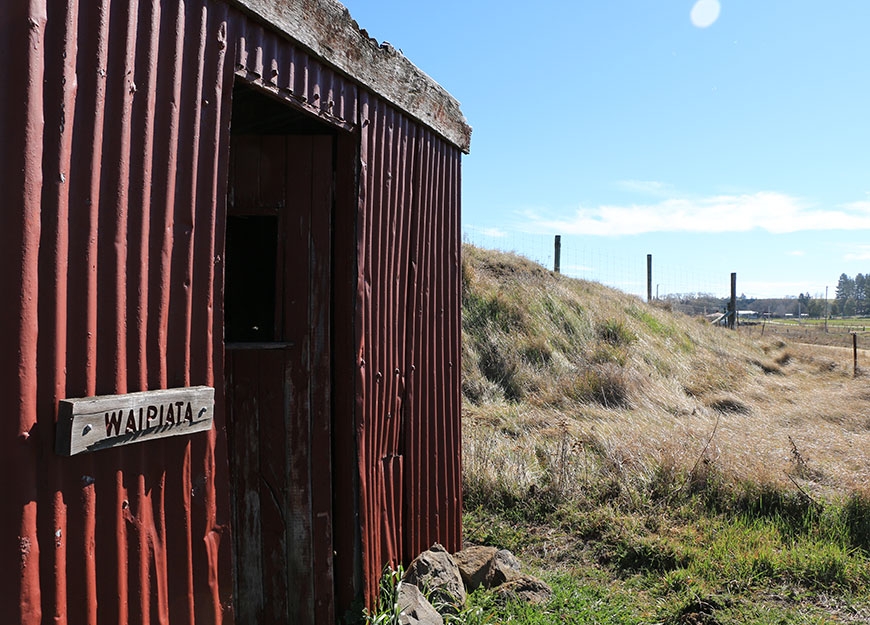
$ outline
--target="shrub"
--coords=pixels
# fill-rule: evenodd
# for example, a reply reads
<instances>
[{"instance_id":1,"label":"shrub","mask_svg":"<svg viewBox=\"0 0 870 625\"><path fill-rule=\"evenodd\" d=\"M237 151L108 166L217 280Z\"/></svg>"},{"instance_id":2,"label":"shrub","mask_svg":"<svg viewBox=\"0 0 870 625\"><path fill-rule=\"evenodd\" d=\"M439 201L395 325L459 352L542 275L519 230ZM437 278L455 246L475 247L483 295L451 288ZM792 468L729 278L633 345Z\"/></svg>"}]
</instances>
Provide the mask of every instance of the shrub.
<instances>
[{"instance_id":1,"label":"shrub","mask_svg":"<svg viewBox=\"0 0 870 625\"><path fill-rule=\"evenodd\" d=\"M553 350L545 336L537 335L528 338L521 348L522 356L525 361L531 365L542 367L550 364L553 356Z\"/></svg>"},{"instance_id":2,"label":"shrub","mask_svg":"<svg viewBox=\"0 0 870 625\"><path fill-rule=\"evenodd\" d=\"M853 546L866 552L870 552L870 498L865 493L855 492L850 495L844 505L843 514L850 541Z\"/></svg>"},{"instance_id":3,"label":"shrub","mask_svg":"<svg viewBox=\"0 0 870 625\"><path fill-rule=\"evenodd\" d=\"M508 401L515 402L525 398L525 383L521 363L514 352L499 346L494 340L490 339L481 348L479 354L479 363L480 369L485 378L497 385L502 389L504 396Z\"/></svg>"},{"instance_id":4,"label":"shrub","mask_svg":"<svg viewBox=\"0 0 870 625\"><path fill-rule=\"evenodd\" d=\"M527 330L527 313L518 302L502 291L498 291L494 293L484 293L470 292L466 294L463 313L463 326L470 331L480 332L495 329L508 333Z\"/></svg>"},{"instance_id":5,"label":"shrub","mask_svg":"<svg viewBox=\"0 0 870 625\"><path fill-rule=\"evenodd\" d=\"M596 346L589 359L591 363L600 365L612 363L621 367L626 365L628 356L628 352L623 346L615 345L608 343L603 343Z\"/></svg>"},{"instance_id":6,"label":"shrub","mask_svg":"<svg viewBox=\"0 0 870 625\"><path fill-rule=\"evenodd\" d=\"M608 408L626 408L630 406L628 375L618 366L606 364L586 369L568 381L565 393L573 400L581 403L588 402L593 402Z\"/></svg>"},{"instance_id":7,"label":"shrub","mask_svg":"<svg viewBox=\"0 0 870 625\"><path fill-rule=\"evenodd\" d=\"M620 320L609 319L599 325L597 331L599 338L614 346L624 346L629 345L636 341L638 337Z\"/></svg>"}]
</instances>

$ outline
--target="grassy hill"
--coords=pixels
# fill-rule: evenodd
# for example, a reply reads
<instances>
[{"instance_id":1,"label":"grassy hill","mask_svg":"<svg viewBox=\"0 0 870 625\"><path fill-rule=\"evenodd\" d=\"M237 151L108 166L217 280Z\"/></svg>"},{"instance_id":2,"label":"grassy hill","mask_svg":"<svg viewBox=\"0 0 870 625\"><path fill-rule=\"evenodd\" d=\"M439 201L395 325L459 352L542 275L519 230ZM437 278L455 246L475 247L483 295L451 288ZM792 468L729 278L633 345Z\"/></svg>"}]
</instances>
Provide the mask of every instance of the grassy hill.
<instances>
[{"instance_id":1,"label":"grassy hill","mask_svg":"<svg viewBox=\"0 0 870 625\"><path fill-rule=\"evenodd\" d=\"M500 621L562 623L566 615L585 614L578 622L625 623L720 623L865 622L870 616L866 585L870 578L870 388L867 376L853 376L851 350L786 342L783 338L723 329L597 284L565 278L515 255L463 247L463 443L467 540L512 548L553 583L557 595L545 609L495 605L484 595L475 599Z\"/></svg>"}]
</instances>

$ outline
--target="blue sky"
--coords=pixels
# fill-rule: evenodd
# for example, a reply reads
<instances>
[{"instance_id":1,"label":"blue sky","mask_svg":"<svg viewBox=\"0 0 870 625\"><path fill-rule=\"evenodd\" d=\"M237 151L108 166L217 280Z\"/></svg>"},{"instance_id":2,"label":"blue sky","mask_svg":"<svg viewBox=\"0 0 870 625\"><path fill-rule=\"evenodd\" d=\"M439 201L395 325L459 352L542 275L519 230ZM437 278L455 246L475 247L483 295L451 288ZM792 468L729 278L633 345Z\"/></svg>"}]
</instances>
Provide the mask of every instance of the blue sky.
<instances>
[{"instance_id":1,"label":"blue sky","mask_svg":"<svg viewBox=\"0 0 870 625\"><path fill-rule=\"evenodd\" d=\"M562 271L645 295L646 255L653 254L654 282L661 293L699 291L727 295L731 272L738 273L738 292L764 298L833 291L840 274L870 273L870 2L863 0L699 0L596 0L517 2L513 0L347 0L352 17L377 40L390 42L458 99L473 130L471 152L463 161L463 230L465 238L482 246L512 249L551 264L553 234L562 235Z\"/></svg>"}]
</instances>

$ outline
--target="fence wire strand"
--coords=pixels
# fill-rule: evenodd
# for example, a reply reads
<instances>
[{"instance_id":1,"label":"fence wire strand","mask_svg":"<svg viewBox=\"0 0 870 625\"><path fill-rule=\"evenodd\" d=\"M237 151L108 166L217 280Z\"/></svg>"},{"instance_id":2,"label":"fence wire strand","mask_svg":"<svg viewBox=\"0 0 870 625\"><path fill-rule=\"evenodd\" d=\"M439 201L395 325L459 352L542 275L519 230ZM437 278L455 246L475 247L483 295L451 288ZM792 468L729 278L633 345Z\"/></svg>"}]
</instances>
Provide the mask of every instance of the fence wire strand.
<instances>
[{"instance_id":1,"label":"fence wire strand","mask_svg":"<svg viewBox=\"0 0 870 625\"><path fill-rule=\"evenodd\" d=\"M563 275L597 282L646 299L647 295L647 250L640 250L617 253L612 250L586 245L564 235L561 239L560 270ZM652 276L652 297L657 298L677 298L681 296L710 295L717 297L727 297L730 290L730 273L724 272L720 275L700 268L673 266L657 262L654 256ZM494 234L474 229L465 229L463 233L463 241L477 247L519 254L549 269L553 270L555 257L554 236L512 232Z\"/></svg>"}]
</instances>

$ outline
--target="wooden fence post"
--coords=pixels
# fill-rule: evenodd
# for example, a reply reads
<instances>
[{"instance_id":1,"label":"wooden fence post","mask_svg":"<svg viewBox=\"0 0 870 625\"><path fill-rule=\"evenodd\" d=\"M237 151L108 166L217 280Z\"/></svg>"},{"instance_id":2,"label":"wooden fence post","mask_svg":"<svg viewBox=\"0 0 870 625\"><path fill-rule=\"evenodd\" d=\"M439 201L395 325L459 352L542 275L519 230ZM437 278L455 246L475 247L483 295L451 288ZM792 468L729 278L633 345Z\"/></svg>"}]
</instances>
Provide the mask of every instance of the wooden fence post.
<instances>
[{"instance_id":1,"label":"wooden fence post","mask_svg":"<svg viewBox=\"0 0 870 625\"><path fill-rule=\"evenodd\" d=\"M730 308L731 316L728 322L729 329L735 329L737 321L736 296L736 291L737 273L731 273L731 285Z\"/></svg>"},{"instance_id":2,"label":"wooden fence post","mask_svg":"<svg viewBox=\"0 0 870 625\"><path fill-rule=\"evenodd\" d=\"M560 273L560 265L561 243L561 235L555 235L554 250L554 273Z\"/></svg>"},{"instance_id":3,"label":"wooden fence post","mask_svg":"<svg viewBox=\"0 0 870 625\"><path fill-rule=\"evenodd\" d=\"M647 257L647 300L649 303L652 299L652 254L648 254Z\"/></svg>"}]
</instances>

